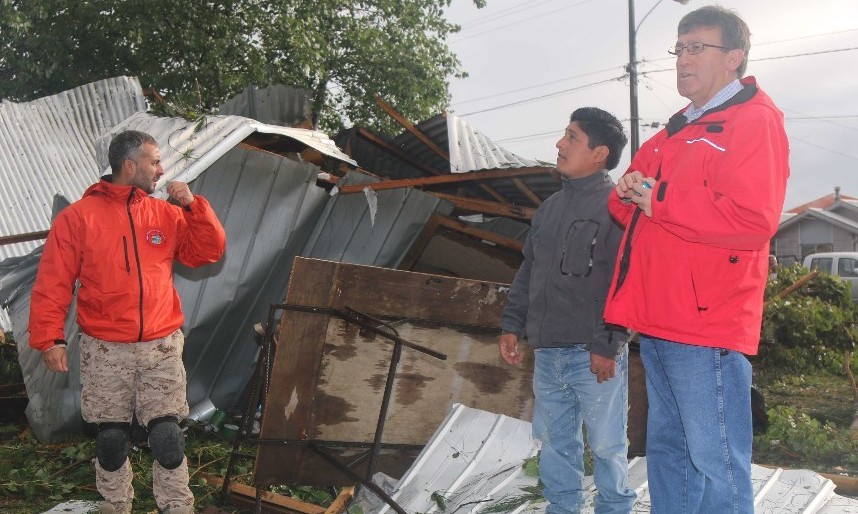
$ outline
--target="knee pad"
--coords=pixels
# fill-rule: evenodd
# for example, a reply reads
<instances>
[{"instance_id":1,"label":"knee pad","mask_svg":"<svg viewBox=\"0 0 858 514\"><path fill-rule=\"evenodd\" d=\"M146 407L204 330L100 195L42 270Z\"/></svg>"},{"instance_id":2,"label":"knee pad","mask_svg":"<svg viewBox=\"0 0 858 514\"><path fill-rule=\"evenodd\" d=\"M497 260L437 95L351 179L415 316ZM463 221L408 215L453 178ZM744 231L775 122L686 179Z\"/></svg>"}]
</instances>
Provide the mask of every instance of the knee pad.
<instances>
[{"instance_id":1,"label":"knee pad","mask_svg":"<svg viewBox=\"0 0 858 514\"><path fill-rule=\"evenodd\" d=\"M125 464L130 447L130 423L110 423L102 423L98 425L99 432L96 438L96 454L99 464L104 471L113 472L118 470Z\"/></svg>"},{"instance_id":2,"label":"knee pad","mask_svg":"<svg viewBox=\"0 0 858 514\"><path fill-rule=\"evenodd\" d=\"M178 424L176 417L170 416L164 416L150 421L148 425L149 439L149 445L154 458L160 465L166 469L171 470L180 466L184 460L184 454L185 444L184 435Z\"/></svg>"}]
</instances>

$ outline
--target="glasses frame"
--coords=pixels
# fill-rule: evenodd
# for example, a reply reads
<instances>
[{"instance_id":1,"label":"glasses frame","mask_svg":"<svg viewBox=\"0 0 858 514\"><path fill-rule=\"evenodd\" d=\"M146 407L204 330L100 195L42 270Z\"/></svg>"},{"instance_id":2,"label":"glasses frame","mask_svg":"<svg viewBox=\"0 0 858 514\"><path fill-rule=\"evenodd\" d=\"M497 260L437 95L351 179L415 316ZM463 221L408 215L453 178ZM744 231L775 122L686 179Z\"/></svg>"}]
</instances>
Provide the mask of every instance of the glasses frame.
<instances>
[{"instance_id":1,"label":"glasses frame","mask_svg":"<svg viewBox=\"0 0 858 514\"><path fill-rule=\"evenodd\" d=\"M668 49L668 53L678 58L682 55L683 52L688 52L689 55L697 55L703 52L707 47L716 48L726 51L732 50L731 48L699 42L693 42L686 45L677 45L670 49ZM700 51L693 52L691 48L699 45Z\"/></svg>"}]
</instances>

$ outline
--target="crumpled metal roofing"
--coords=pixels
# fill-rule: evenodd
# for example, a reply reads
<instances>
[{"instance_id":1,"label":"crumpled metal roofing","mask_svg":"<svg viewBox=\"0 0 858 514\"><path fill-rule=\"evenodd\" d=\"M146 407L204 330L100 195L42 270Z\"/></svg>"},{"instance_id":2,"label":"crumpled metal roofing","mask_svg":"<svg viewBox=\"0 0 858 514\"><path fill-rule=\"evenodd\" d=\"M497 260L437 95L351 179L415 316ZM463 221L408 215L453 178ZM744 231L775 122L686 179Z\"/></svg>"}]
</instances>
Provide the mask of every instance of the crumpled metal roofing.
<instances>
[{"instance_id":1,"label":"crumpled metal roofing","mask_svg":"<svg viewBox=\"0 0 858 514\"><path fill-rule=\"evenodd\" d=\"M218 114L244 116L270 125L295 126L311 117L311 99L310 94L307 90L281 85L271 85L266 87L248 86L239 94L225 102L218 109Z\"/></svg>"},{"instance_id":2,"label":"crumpled metal roofing","mask_svg":"<svg viewBox=\"0 0 858 514\"><path fill-rule=\"evenodd\" d=\"M379 176L394 179L418 178L432 175L427 169L439 174L458 173L494 169L553 166L553 164L518 156L495 143L463 119L450 114L439 114L416 125L433 143L449 154L449 161L439 155L413 134L407 130L394 137L373 133L373 135L407 156L413 161L423 164L423 169L360 136L361 129L350 129L339 133L335 138L339 146L343 148L367 170ZM480 182L489 186L511 203L517 205L533 206L532 202L510 179L498 178ZM542 201L561 188L559 178L548 174L518 177ZM471 183L468 188L475 196L493 201L497 200ZM448 186L433 186L432 190L455 194L461 183Z\"/></svg>"},{"instance_id":3,"label":"crumpled metal roofing","mask_svg":"<svg viewBox=\"0 0 858 514\"><path fill-rule=\"evenodd\" d=\"M95 156L93 141L118 123L146 107L140 84L135 77L117 77L92 83L54 95L23 103L0 101L0 189L3 193L3 200L0 204L0 235L9 236L49 230L52 197L59 192L69 199L77 199L100 175ZM35 241L10 245L0 246L0 261L8 257L25 255L43 243Z\"/></svg>"},{"instance_id":4,"label":"crumpled metal roofing","mask_svg":"<svg viewBox=\"0 0 858 514\"><path fill-rule=\"evenodd\" d=\"M192 122L181 118L165 118L142 113L137 113L114 127L107 133L100 136L95 143L99 165L104 172L108 173L107 151L110 141L114 135L125 130L137 130L149 133L158 141L161 153L161 163L165 171L156 188L155 197L166 198L166 184L173 180L191 182L222 156L253 133L274 134L297 142L292 151L299 152L306 147L311 147L326 155L356 166L355 161L341 151L327 135L320 131L270 125L239 116L219 115L204 116Z\"/></svg>"},{"instance_id":5,"label":"crumpled metal roofing","mask_svg":"<svg viewBox=\"0 0 858 514\"><path fill-rule=\"evenodd\" d=\"M531 423L524 421L456 404L410 468L387 492L407 512L430 514L445 512L466 513L489 512L517 514L543 512L547 504L541 495L531 493L537 484L537 476L528 476L523 466L526 460L538 454L538 444L531 436ZM811 471L772 469L754 465L752 471L756 513L802 514L845 514L858 512L858 500L835 495L833 482ZM645 457L630 460L628 487L637 491L638 499L631 510L636 513L650 513ZM356 502L365 514L384 514L394 511L364 489ZM582 513L590 514L594 512L595 487L591 476L585 478L585 501Z\"/></svg>"}]
</instances>

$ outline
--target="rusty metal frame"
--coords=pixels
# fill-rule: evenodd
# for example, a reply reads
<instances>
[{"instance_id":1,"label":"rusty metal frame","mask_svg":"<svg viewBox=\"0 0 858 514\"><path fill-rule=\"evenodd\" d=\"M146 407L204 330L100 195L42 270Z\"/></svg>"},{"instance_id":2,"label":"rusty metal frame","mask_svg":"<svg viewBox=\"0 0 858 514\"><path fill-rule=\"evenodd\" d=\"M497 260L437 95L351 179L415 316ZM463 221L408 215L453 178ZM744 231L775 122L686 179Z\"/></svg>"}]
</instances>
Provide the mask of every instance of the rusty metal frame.
<instances>
[{"instance_id":1,"label":"rusty metal frame","mask_svg":"<svg viewBox=\"0 0 858 514\"><path fill-rule=\"evenodd\" d=\"M394 343L373 442L371 445L330 441L312 440L256 439L253 444L291 444L302 445L312 450L334 467L368 488L399 514L407 514L396 502L372 481L380 451L383 447L418 448L413 445L387 445L382 442L383 433L392 394L396 370L399 364L403 347L407 347L440 360L447 360L445 354L401 338L397 330L389 323L346 306L344 310L285 304L271 304L262 344L239 429L234 438L220 494L223 499L229 494L230 476L237 458L251 458L252 456L239 452L239 448L252 432L253 422L258 405L264 415L273 364L273 358L277 343L274 336L274 328L277 311L292 311L331 315L358 326L364 331L380 336ZM365 476L361 477L324 450L325 446L338 446L369 447L369 459ZM261 513L263 486L256 485L256 514ZM353 466L365 458L365 454L350 464Z\"/></svg>"}]
</instances>

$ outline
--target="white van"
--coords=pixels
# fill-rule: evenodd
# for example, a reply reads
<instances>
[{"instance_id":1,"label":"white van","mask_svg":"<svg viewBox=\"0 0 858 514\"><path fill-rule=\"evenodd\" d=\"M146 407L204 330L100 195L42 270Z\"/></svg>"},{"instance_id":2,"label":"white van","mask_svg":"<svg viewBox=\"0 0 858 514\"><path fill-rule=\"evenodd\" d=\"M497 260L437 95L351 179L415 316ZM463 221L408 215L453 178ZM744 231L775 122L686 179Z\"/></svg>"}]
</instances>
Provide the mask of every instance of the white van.
<instances>
[{"instance_id":1,"label":"white van","mask_svg":"<svg viewBox=\"0 0 858 514\"><path fill-rule=\"evenodd\" d=\"M853 302L858 302L858 252L828 252L824 253L817 253L809 255L804 259L803 266L811 270L817 270L838 276L851 284L851 293Z\"/></svg>"}]
</instances>

